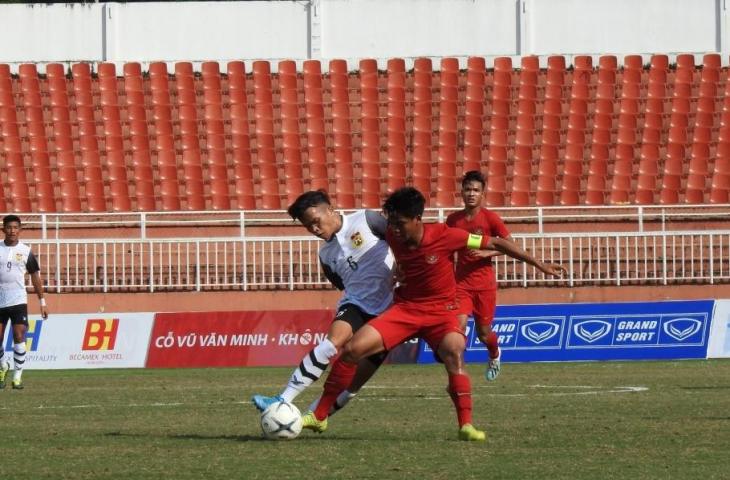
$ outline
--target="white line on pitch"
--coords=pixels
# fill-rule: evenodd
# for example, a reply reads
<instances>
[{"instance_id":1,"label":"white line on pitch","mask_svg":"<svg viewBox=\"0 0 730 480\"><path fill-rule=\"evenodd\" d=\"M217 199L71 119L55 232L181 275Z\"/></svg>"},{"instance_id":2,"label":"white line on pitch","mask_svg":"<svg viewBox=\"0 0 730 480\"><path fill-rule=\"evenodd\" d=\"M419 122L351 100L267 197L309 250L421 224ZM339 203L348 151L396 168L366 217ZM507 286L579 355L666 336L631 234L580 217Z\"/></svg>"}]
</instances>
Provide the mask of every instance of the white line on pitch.
<instances>
[{"instance_id":1,"label":"white line on pitch","mask_svg":"<svg viewBox=\"0 0 730 480\"><path fill-rule=\"evenodd\" d=\"M473 397L524 397L547 396L594 395L641 392L647 391L649 387L639 386L620 386L604 390L591 390L575 392L522 393L474 393ZM146 408L211 405L211 403L202 404L178 402L153 402L149 403L111 404L108 403L100 404L58 405L48 405L26 406L25 409L38 410L71 409L116 408ZM358 397L358 401L400 401L402 397L380 397L363 395ZM544 386L536 385L532 388L601 388L586 386ZM445 395L430 395L417 398L419 400L440 400L449 398ZM239 404L249 404L249 401L236 401L232 402L215 402L214 405ZM0 406L0 410L12 410L10 406Z\"/></svg>"}]
</instances>

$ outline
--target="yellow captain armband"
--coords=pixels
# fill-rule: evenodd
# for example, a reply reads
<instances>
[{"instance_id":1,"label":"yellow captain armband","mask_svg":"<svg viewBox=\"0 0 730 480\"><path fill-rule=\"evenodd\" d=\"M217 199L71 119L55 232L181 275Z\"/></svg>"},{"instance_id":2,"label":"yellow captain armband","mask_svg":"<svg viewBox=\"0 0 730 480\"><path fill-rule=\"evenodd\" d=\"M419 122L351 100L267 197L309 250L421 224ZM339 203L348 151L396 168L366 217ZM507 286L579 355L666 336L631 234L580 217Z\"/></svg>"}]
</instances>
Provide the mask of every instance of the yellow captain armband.
<instances>
[{"instance_id":1,"label":"yellow captain armband","mask_svg":"<svg viewBox=\"0 0 730 480\"><path fill-rule=\"evenodd\" d=\"M470 233L467 242L467 248L470 249L481 249L482 238L483 238L481 235L471 234Z\"/></svg>"}]
</instances>

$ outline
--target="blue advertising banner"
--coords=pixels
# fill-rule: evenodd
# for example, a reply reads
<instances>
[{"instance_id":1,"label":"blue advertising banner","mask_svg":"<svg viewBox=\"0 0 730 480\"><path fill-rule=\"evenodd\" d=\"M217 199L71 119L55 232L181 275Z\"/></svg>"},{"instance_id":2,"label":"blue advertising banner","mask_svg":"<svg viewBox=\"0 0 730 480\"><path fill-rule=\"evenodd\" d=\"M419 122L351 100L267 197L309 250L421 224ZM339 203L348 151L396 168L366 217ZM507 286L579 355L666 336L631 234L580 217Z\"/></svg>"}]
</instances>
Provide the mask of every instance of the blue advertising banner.
<instances>
[{"instance_id":1,"label":"blue advertising banner","mask_svg":"<svg viewBox=\"0 0 730 480\"><path fill-rule=\"evenodd\" d=\"M706 358L714 300L631 303L512 305L497 307L493 328L498 336L504 362L604 360L667 359ZM470 317L467 327L467 349L465 356L466 362L485 362L487 358L486 346L479 340ZM418 363L430 363L434 361L433 353L426 343L421 341Z\"/></svg>"}]
</instances>

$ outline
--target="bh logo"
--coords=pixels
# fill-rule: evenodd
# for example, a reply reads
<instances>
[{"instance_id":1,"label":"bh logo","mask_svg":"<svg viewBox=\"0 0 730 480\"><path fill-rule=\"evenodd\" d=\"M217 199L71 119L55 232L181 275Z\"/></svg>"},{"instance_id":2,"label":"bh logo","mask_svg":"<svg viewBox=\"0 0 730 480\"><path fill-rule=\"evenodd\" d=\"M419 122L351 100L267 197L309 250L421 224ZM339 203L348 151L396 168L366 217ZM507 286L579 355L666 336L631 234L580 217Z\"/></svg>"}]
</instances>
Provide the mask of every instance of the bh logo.
<instances>
[{"instance_id":1,"label":"bh logo","mask_svg":"<svg viewBox=\"0 0 730 480\"><path fill-rule=\"evenodd\" d=\"M684 341L698 332L702 328L702 323L700 320L688 318L676 318L664 323L663 328L666 334L680 342Z\"/></svg>"},{"instance_id":2,"label":"bh logo","mask_svg":"<svg viewBox=\"0 0 730 480\"><path fill-rule=\"evenodd\" d=\"M36 351L38 350L40 338L44 321L45 320L40 320L28 319L28 327L26 331L26 351ZM11 329L7 329L7 339L5 347L5 351L12 351L13 347L13 338Z\"/></svg>"},{"instance_id":3,"label":"bh logo","mask_svg":"<svg viewBox=\"0 0 730 480\"><path fill-rule=\"evenodd\" d=\"M87 322L82 345L82 350L113 350L115 345L117 335L119 319L89 319Z\"/></svg>"},{"instance_id":4,"label":"bh logo","mask_svg":"<svg viewBox=\"0 0 730 480\"><path fill-rule=\"evenodd\" d=\"M522 335L535 344L541 344L555 336L558 333L560 326L554 322L544 321L536 321L522 326L521 331Z\"/></svg>"},{"instance_id":5,"label":"bh logo","mask_svg":"<svg viewBox=\"0 0 730 480\"><path fill-rule=\"evenodd\" d=\"M573 330L576 336L588 343L593 343L607 335L611 330L612 326L610 322L599 320L589 320L574 324Z\"/></svg>"}]
</instances>

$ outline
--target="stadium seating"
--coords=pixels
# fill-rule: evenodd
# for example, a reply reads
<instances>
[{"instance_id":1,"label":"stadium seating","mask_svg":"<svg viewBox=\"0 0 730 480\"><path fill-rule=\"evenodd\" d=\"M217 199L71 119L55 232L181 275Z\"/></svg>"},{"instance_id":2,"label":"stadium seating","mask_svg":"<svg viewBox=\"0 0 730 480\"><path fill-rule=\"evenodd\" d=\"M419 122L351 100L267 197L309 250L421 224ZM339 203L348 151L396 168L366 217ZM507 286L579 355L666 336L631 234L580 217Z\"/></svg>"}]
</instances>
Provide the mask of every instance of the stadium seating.
<instances>
[{"instance_id":1,"label":"stadium seating","mask_svg":"<svg viewBox=\"0 0 730 480\"><path fill-rule=\"evenodd\" d=\"M177 62L170 73L165 63L152 63L146 76L139 63L127 63L118 72L114 64L73 64L68 77L63 64L47 64L44 76L34 64L22 64L14 77L7 65L0 65L0 159L6 173L0 183L0 210L23 212L71 212L281 209L306 189L327 188L342 208L378 207L384 195L403 185L414 185L425 193L431 206L458 206L458 179L466 170L479 169L488 174L486 201L491 206L516 206L727 203L730 196L730 84L718 54L707 54L699 66L692 55L678 55L673 66L667 55L656 54L644 66L642 56L577 56L569 69L563 56L551 56L541 70L537 57L523 57L517 67L509 57L497 58L488 70L484 58L472 57L462 66L456 58L441 58L436 69L430 59L416 59L410 72L403 59L390 59L382 71L375 60L365 59L352 66L341 60L304 62L299 72L294 61L279 61L274 74L268 61L255 61L249 74L242 62L229 62L223 70L217 62L204 62L196 73L191 62Z\"/></svg>"}]
</instances>

